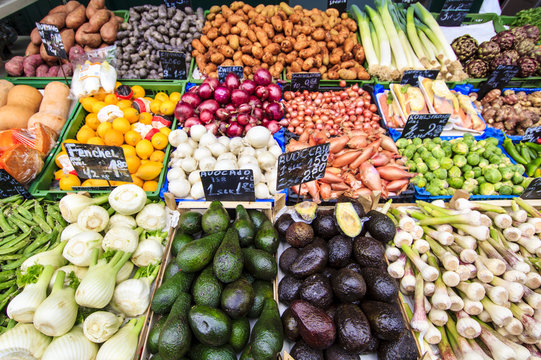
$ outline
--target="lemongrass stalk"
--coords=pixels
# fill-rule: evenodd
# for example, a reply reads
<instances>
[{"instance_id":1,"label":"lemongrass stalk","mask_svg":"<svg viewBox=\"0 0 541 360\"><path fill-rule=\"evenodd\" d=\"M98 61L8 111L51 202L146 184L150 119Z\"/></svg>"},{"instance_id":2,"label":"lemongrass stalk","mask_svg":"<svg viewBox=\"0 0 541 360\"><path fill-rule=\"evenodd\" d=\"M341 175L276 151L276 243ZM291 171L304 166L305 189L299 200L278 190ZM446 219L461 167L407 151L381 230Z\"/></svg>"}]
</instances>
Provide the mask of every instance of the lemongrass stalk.
<instances>
[{"instance_id":1,"label":"lemongrass stalk","mask_svg":"<svg viewBox=\"0 0 541 360\"><path fill-rule=\"evenodd\" d=\"M448 294L451 300L451 305L450 310L455 312L460 311L464 308L464 302L461 297L456 294L451 288L448 288Z\"/></svg>"},{"instance_id":2,"label":"lemongrass stalk","mask_svg":"<svg viewBox=\"0 0 541 360\"><path fill-rule=\"evenodd\" d=\"M462 224L467 225L478 226L481 220L480 212L471 211L470 213L466 214L449 215L423 219L418 222L422 226L430 225L447 224Z\"/></svg>"},{"instance_id":3,"label":"lemongrass stalk","mask_svg":"<svg viewBox=\"0 0 541 360\"><path fill-rule=\"evenodd\" d=\"M437 231L443 232L447 232L453 235L453 227L451 225L447 224L440 224L442 225L438 225L435 227Z\"/></svg>"},{"instance_id":4,"label":"lemongrass stalk","mask_svg":"<svg viewBox=\"0 0 541 360\"><path fill-rule=\"evenodd\" d=\"M410 293L414 291L415 287L415 277L412 266L410 262L411 261L406 261L405 267L404 270L404 274L402 278L400 283L401 285L404 289L405 290Z\"/></svg>"},{"instance_id":5,"label":"lemongrass stalk","mask_svg":"<svg viewBox=\"0 0 541 360\"><path fill-rule=\"evenodd\" d=\"M528 351L525 347L520 345L509 336L505 336L493 330L486 324L481 324L483 328L489 331L500 341L505 345L510 347L514 350L515 354L515 358L518 360L524 360L528 359L530 355Z\"/></svg>"},{"instance_id":6,"label":"lemongrass stalk","mask_svg":"<svg viewBox=\"0 0 541 360\"><path fill-rule=\"evenodd\" d=\"M456 328L459 334L464 337L468 339L472 339L476 338L480 335L481 331L481 327L479 323L473 319L464 311L460 311L456 313L457 319Z\"/></svg>"},{"instance_id":7,"label":"lemongrass stalk","mask_svg":"<svg viewBox=\"0 0 541 360\"><path fill-rule=\"evenodd\" d=\"M498 305L502 305L502 306L508 303L509 299L509 295L507 289L501 286L494 286L487 284L483 284L484 287L488 298Z\"/></svg>"},{"instance_id":8,"label":"lemongrass stalk","mask_svg":"<svg viewBox=\"0 0 541 360\"><path fill-rule=\"evenodd\" d=\"M512 224L512 217L507 214L501 214L494 212L486 212L485 214L491 218L494 222L495 226L501 229L505 229L511 226Z\"/></svg>"},{"instance_id":9,"label":"lemongrass stalk","mask_svg":"<svg viewBox=\"0 0 541 360\"><path fill-rule=\"evenodd\" d=\"M399 228L403 230L408 232L412 232L414 229L416 225L416 223L411 217L406 215L402 215L399 221Z\"/></svg>"},{"instance_id":10,"label":"lemongrass stalk","mask_svg":"<svg viewBox=\"0 0 541 360\"><path fill-rule=\"evenodd\" d=\"M489 258L485 252L484 253L483 249L479 248L479 254L480 254L479 258L483 263L494 275L498 276L503 274L506 270L506 264L502 260L493 258Z\"/></svg>"},{"instance_id":11,"label":"lemongrass stalk","mask_svg":"<svg viewBox=\"0 0 541 360\"><path fill-rule=\"evenodd\" d=\"M478 319L482 321L487 323L492 322L492 320L489 313L487 311L483 310L477 315Z\"/></svg>"},{"instance_id":12,"label":"lemongrass stalk","mask_svg":"<svg viewBox=\"0 0 541 360\"><path fill-rule=\"evenodd\" d=\"M476 239L481 241L485 241L488 239L489 235L489 228L485 226L475 226L463 224L454 224L454 227L463 231L468 234L472 236Z\"/></svg>"},{"instance_id":13,"label":"lemongrass stalk","mask_svg":"<svg viewBox=\"0 0 541 360\"><path fill-rule=\"evenodd\" d=\"M376 5L377 9L381 18L381 20L391 47L392 52L394 56L398 70L402 71L402 70L408 66L406 57L404 55L404 50L402 46L395 28L393 24L394 24L387 7L385 0L383 0ZM375 23L374 25L377 30L377 26ZM380 33L378 29L378 37ZM369 8L367 5L367 12Z\"/></svg>"},{"instance_id":14,"label":"lemongrass stalk","mask_svg":"<svg viewBox=\"0 0 541 360\"><path fill-rule=\"evenodd\" d=\"M507 308L501 305L497 305L488 298L486 297L481 300L481 302L485 310L489 313L494 324L498 326L505 326L513 317L513 313Z\"/></svg>"},{"instance_id":15,"label":"lemongrass stalk","mask_svg":"<svg viewBox=\"0 0 541 360\"><path fill-rule=\"evenodd\" d=\"M458 344L457 340L449 330L449 328L446 323L446 334L450 345L453 352L457 358L463 360L465 355L462 351Z\"/></svg>"},{"instance_id":16,"label":"lemongrass stalk","mask_svg":"<svg viewBox=\"0 0 541 360\"><path fill-rule=\"evenodd\" d=\"M511 204L511 210L512 210L510 214L515 221L521 222L521 223L526 221L528 217L528 213L519 206L516 201L513 200Z\"/></svg>"},{"instance_id":17,"label":"lemongrass stalk","mask_svg":"<svg viewBox=\"0 0 541 360\"><path fill-rule=\"evenodd\" d=\"M533 225L535 229L535 233L537 234L541 233L541 219L539 218L530 218L527 220L529 224Z\"/></svg>"},{"instance_id":18,"label":"lemongrass stalk","mask_svg":"<svg viewBox=\"0 0 541 360\"><path fill-rule=\"evenodd\" d=\"M497 229L491 228L491 235L493 234L494 236L489 237L488 241L496 251L500 254L502 259L511 267L515 270L517 270L527 274L530 270L530 266L516 255L501 245L499 239L502 239L503 235L501 235Z\"/></svg>"},{"instance_id":19,"label":"lemongrass stalk","mask_svg":"<svg viewBox=\"0 0 541 360\"><path fill-rule=\"evenodd\" d=\"M442 339L441 334L435 326L429 320L428 323L428 328L426 332L424 333L423 337L426 342L431 345L436 345L440 343Z\"/></svg>"},{"instance_id":20,"label":"lemongrass stalk","mask_svg":"<svg viewBox=\"0 0 541 360\"><path fill-rule=\"evenodd\" d=\"M541 360L541 353L539 349L535 346L530 344L525 344L524 347L529 351L530 355L530 360Z\"/></svg>"},{"instance_id":21,"label":"lemongrass stalk","mask_svg":"<svg viewBox=\"0 0 541 360\"><path fill-rule=\"evenodd\" d=\"M453 287L457 286L460 282L461 281L460 277L457 272L451 271L446 271L442 273L442 279L445 284L449 287Z\"/></svg>"},{"instance_id":22,"label":"lemongrass stalk","mask_svg":"<svg viewBox=\"0 0 541 360\"><path fill-rule=\"evenodd\" d=\"M421 273L425 281L434 281L439 277L439 272L437 268L429 265L424 262L420 257L418 253L410 247L402 244L402 250L406 255L412 262Z\"/></svg>"},{"instance_id":23,"label":"lemongrass stalk","mask_svg":"<svg viewBox=\"0 0 541 360\"><path fill-rule=\"evenodd\" d=\"M399 257L401 253L401 251L397 248L392 246L388 246L385 250L385 257L386 257L388 261L396 261Z\"/></svg>"},{"instance_id":24,"label":"lemongrass stalk","mask_svg":"<svg viewBox=\"0 0 541 360\"><path fill-rule=\"evenodd\" d=\"M374 26L379 42L380 52L379 62L380 66L385 67L389 67L391 63L391 49L385 28L383 24L383 21L377 11L368 6L365 6L365 10ZM361 31L361 34L367 30L363 28ZM369 28L366 34L369 34Z\"/></svg>"},{"instance_id":25,"label":"lemongrass stalk","mask_svg":"<svg viewBox=\"0 0 541 360\"><path fill-rule=\"evenodd\" d=\"M418 253L423 254L429 251L430 250L430 246L428 242L426 240L422 239L417 239L419 240L415 240L413 244L413 247Z\"/></svg>"},{"instance_id":26,"label":"lemongrass stalk","mask_svg":"<svg viewBox=\"0 0 541 360\"><path fill-rule=\"evenodd\" d=\"M429 313L432 308L432 306L430 302L426 296L424 298L424 307L427 314Z\"/></svg>"},{"instance_id":27,"label":"lemongrass stalk","mask_svg":"<svg viewBox=\"0 0 541 360\"><path fill-rule=\"evenodd\" d=\"M443 326L447 323L448 319L448 315L446 311L444 310L440 310L433 307L429 312L428 314L428 318L432 324L433 323L436 326Z\"/></svg>"},{"instance_id":28,"label":"lemongrass stalk","mask_svg":"<svg viewBox=\"0 0 541 360\"><path fill-rule=\"evenodd\" d=\"M416 224L413 229L410 233L412 236L414 240L422 238L424 234L424 231L422 227Z\"/></svg>"},{"instance_id":29,"label":"lemongrass stalk","mask_svg":"<svg viewBox=\"0 0 541 360\"><path fill-rule=\"evenodd\" d=\"M476 250L461 247L461 246L456 243L449 245L449 248L453 250L455 253L459 254L460 261L464 263L474 263L478 256L478 254L474 251Z\"/></svg>"},{"instance_id":30,"label":"lemongrass stalk","mask_svg":"<svg viewBox=\"0 0 541 360\"><path fill-rule=\"evenodd\" d=\"M523 272L516 270L508 270L510 271L506 271L503 275L503 279L512 282L516 282L521 284L525 284L526 278L526 274Z\"/></svg>"},{"instance_id":31,"label":"lemongrass stalk","mask_svg":"<svg viewBox=\"0 0 541 360\"><path fill-rule=\"evenodd\" d=\"M413 330L420 332L424 332L428 329L428 325L425 308L424 307L424 281L421 274L417 272L416 279L415 289L414 306L414 313L410 321L410 324Z\"/></svg>"},{"instance_id":32,"label":"lemongrass stalk","mask_svg":"<svg viewBox=\"0 0 541 360\"><path fill-rule=\"evenodd\" d=\"M451 305L451 300L448 294L447 287L442 278L442 274L441 273L435 281L435 290L432 296L431 301L432 305L437 309L442 310L448 310ZM428 263L432 266L437 266L437 262L435 257L429 254L428 259Z\"/></svg>"},{"instance_id":33,"label":"lemongrass stalk","mask_svg":"<svg viewBox=\"0 0 541 360\"><path fill-rule=\"evenodd\" d=\"M536 272L532 271L526 274L526 278L525 285L529 287L531 289L536 289L540 287L541 285L541 275Z\"/></svg>"},{"instance_id":34,"label":"lemongrass stalk","mask_svg":"<svg viewBox=\"0 0 541 360\"><path fill-rule=\"evenodd\" d=\"M407 259L406 255L404 254L400 254L400 256L393 262L388 265L387 270L388 272L393 278L400 279L404 276Z\"/></svg>"},{"instance_id":35,"label":"lemongrass stalk","mask_svg":"<svg viewBox=\"0 0 541 360\"><path fill-rule=\"evenodd\" d=\"M497 286L501 286L507 289L509 296L509 300L513 302L517 302L520 301L524 293L524 289L523 285L517 283L513 283L505 280L498 277L494 277L493 281L491 283L492 285Z\"/></svg>"},{"instance_id":36,"label":"lemongrass stalk","mask_svg":"<svg viewBox=\"0 0 541 360\"><path fill-rule=\"evenodd\" d=\"M452 233L444 231L436 230L434 230L428 227L424 226L423 225L423 230L426 235L438 241L440 244L445 245L449 245L453 243L454 241L454 237Z\"/></svg>"},{"instance_id":37,"label":"lemongrass stalk","mask_svg":"<svg viewBox=\"0 0 541 360\"><path fill-rule=\"evenodd\" d=\"M524 292L523 299L525 299L528 305L529 305L534 309L541 309L541 294L539 294L533 291L529 288L525 286L523 286Z\"/></svg>"},{"instance_id":38,"label":"lemongrass stalk","mask_svg":"<svg viewBox=\"0 0 541 360\"><path fill-rule=\"evenodd\" d=\"M512 303L510 305L510 310L515 317L520 320L524 327L524 328L528 335L538 340L541 340L541 323L532 317L528 315L519 307L516 304Z\"/></svg>"},{"instance_id":39,"label":"lemongrass stalk","mask_svg":"<svg viewBox=\"0 0 541 360\"><path fill-rule=\"evenodd\" d=\"M529 215L535 218L537 218L541 217L541 212L536 209L531 205L527 203L523 198L517 197L518 198L514 198L514 201L521 207L526 211L527 211Z\"/></svg>"},{"instance_id":40,"label":"lemongrass stalk","mask_svg":"<svg viewBox=\"0 0 541 360\"><path fill-rule=\"evenodd\" d=\"M448 332L449 337L454 339L456 342L460 351L462 354L462 360L483 360L482 356L475 353L469 344L466 338L461 336L457 328L458 326L451 317L446 325Z\"/></svg>"},{"instance_id":41,"label":"lemongrass stalk","mask_svg":"<svg viewBox=\"0 0 541 360\"><path fill-rule=\"evenodd\" d=\"M523 224L518 224L518 228L521 232L523 236L530 237L534 236L535 234L535 226L529 223L521 223Z\"/></svg>"},{"instance_id":42,"label":"lemongrass stalk","mask_svg":"<svg viewBox=\"0 0 541 360\"><path fill-rule=\"evenodd\" d=\"M525 344L535 344L539 343L539 340L533 337L532 337L524 332L523 334L517 336L518 342Z\"/></svg>"}]
</instances>

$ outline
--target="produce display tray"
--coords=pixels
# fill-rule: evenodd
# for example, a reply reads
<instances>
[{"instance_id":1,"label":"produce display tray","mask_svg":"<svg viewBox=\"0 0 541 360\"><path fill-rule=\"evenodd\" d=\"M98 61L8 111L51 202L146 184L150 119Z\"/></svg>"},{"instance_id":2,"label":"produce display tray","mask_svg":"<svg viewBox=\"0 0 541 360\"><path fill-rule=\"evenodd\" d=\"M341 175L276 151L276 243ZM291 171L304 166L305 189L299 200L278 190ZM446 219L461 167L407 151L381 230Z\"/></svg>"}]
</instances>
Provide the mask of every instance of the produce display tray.
<instances>
[{"instance_id":1,"label":"produce display tray","mask_svg":"<svg viewBox=\"0 0 541 360\"><path fill-rule=\"evenodd\" d=\"M66 194L74 191L65 191L50 188L54 178L54 174L58 169L54 161L54 159L61 150L60 144L51 155L51 159L45 167L40 175L31 185L29 191L35 197L45 197L51 200L58 200ZM78 131L84 124L87 113L80 105L77 112L71 120L62 137L58 139L59 144L66 139L74 139ZM153 95L161 91L169 93L176 91L184 93L184 83L175 84L169 83L145 83L144 87L147 95L151 94ZM169 143L164 150L165 156L163 163L163 167L159 177L157 190L147 193L148 198L155 200L159 199L160 190L166 176L167 168L171 146ZM87 190L91 194L100 194L104 192L108 192L108 190ZM138 85L140 81L126 81L122 83L131 86ZM176 126L177 119L175 118L171 127L173 130Z\"/></svg>"}]
</instances>

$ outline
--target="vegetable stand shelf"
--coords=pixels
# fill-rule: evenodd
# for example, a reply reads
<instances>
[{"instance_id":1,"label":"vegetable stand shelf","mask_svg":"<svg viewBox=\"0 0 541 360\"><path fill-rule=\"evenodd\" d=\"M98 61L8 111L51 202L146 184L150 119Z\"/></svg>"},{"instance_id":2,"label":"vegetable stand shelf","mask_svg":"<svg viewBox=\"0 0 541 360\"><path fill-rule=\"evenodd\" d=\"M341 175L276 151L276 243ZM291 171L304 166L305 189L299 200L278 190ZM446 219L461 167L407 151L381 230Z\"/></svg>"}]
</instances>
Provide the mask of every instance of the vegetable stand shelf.
<instances>
[{"instance_id":1,"label":"vegetable stand shelf","mask_svg":"<svg viewBox=\"0 0 541 360\"><path fill-rule=\"evenodd\" d=\"M51 188L57 169L54 159L62 150L61 143L68 139L75 139L77 133L84 124L87 113L80 105L76 113L73 117L61 138L59 138L59 143L53 153L49 156L49 160L41 174L32 184L30 188L31 194L36 197L45 197L52 200L58 200L70 191L63 191L56 188ZM145 83L143 86L147 94L155 94L159 92L171 93L176 91L182 93L184 92L184 83ZM165 178L171 145L168 144L164 150L165 156L162 163L163 167L159 176L157 191L147 192L147 196L151 199L158 200L160 190ZM105 189L103 190L87 190L91 194L98 194L110 191ZM126 81L122 84L130 86L138 85L140 81ZM174 119L171 127L175 129L177 120Z\"/></svg>"}]
</instances>

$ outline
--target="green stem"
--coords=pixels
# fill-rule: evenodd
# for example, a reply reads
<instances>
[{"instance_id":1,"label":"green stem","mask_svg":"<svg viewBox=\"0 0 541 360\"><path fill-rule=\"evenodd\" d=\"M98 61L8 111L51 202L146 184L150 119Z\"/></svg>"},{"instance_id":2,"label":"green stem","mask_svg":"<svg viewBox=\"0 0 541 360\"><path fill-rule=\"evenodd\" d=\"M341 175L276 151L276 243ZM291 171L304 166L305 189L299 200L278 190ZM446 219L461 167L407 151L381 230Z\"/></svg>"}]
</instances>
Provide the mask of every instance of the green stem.
<instances>
[{"instance_id":1,"label":"green stem","mask_svg":"<svg viewBox=\"0 0 541 360\"><path fill-rule=\"evenodd\" d=\"M64 283L64 281L66 274L64 271L58 271L54 282L53 287L51 291L52 292L63 289Z\"/></svg>"},{"instance_id":2,"label":"green stem","mask_svg":"<svg viewBox=\"0 0 541 360\"><path fill-rule=\"evenodd\" d=\"M532 206L529 204L523 199L519 197L518 197L514 199L519 206L521 207L533 217L541 217L541 212L540 212Z\"/></svg>"},{"instance_id":3,"label":"green stem","mask_svg":"<svg viewBox=\"0 0 541 360\"><path fill-rule=\"evenodd\" d=\"M18 194L6 198L0 199L0 204L9 204L19 200L22 199L22 196Z\"/></svg>"}]
</instances>

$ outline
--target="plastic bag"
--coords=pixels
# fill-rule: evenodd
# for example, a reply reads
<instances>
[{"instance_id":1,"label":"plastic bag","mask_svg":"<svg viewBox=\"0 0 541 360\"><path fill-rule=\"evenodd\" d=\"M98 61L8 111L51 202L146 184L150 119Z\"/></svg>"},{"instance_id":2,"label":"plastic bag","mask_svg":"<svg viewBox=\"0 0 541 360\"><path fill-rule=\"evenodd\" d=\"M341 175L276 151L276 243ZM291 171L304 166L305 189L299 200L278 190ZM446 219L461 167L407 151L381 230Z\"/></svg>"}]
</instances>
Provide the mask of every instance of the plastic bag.
<instances>
[{"instance_id":1,"label":"plastic bag","mask_svg":"<svg viewBox=\"0 0 541 360\"><path fill-rule=\"evenodd\" d=\"M36 150L45 156L55 147L57 135L54 130L53 130L47 126L37 122L35 125L27 129L11 129L3 131L0 131L0 155L2 155L14 145L21 144L29 148Z\"/></svg>"},{"instance_id":2,"label":"plastic bag","mask_svg":"<svg viewBox=\"0 0 541 360\"><path fill-rule=\"evenodd\" d=\"M74 63L74 73L72 79L70 98L75 99L103 92L108 93L112 93L117 79L117 74L115 69L116 63L115 53L116 51L116 45L106 47L93 50L86 53Z\"/></svg>"},{"instance_id":3,"label":"plastic bag","mask_svg":"<svg viewBox=\"0 0 541 360\"><path fill-rule=\"evenodd\" d=\"M0 158L0 167L10 174L15 180L24 185L30 183L40 172L44 164L41 153L35 149L27 147L21 144L15 144L2 154Z\"/></svg>"}]
</instances>

